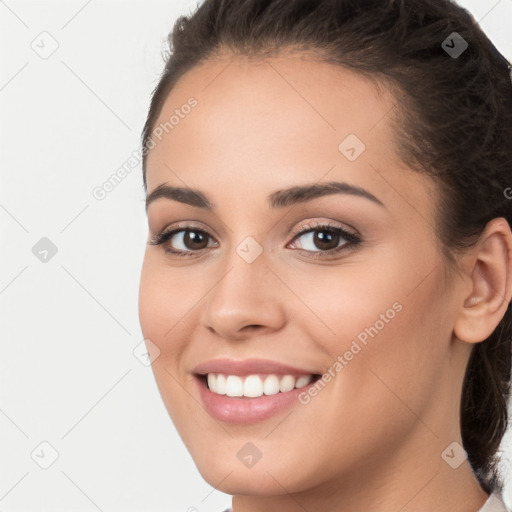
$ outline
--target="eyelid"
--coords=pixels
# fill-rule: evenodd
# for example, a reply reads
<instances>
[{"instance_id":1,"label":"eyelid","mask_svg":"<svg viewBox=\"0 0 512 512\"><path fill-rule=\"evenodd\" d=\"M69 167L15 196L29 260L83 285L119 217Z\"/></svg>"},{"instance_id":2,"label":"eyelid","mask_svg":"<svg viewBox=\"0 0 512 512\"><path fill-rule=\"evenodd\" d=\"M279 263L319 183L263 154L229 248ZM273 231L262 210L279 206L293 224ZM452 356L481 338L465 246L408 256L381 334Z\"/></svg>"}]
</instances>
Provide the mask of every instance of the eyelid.
<instances>
[{"instance_id":1,"label":"eyelid","mask_svg":"<svg viewBox=\"0 0 512 512\"><path fill-rule=\"evenodd\" d=\"M343 224L338 221L335 221L331 219L327 219L323 220L315 220L312 222L307 222L309 221L299 223L292 231L292 236L294 240L297 235L312 231L316 229L328 227L340 229L355 237L361 238L361 235L358 230L347 224Z\"/></svg>"},{"instance_id":2,"label":"eyelid","mask_svg":"<svg viewBox=\"0 0 512 512\"><path fill-rule=\"evenodd\" d=\"M155 232L157 237L160 234L164 234L168 233L172 231L193 230L203 231L211 237L216 239L218 242L219 237L215 229L209 226L206 226L199 221L193 221L185 220L183 221L179 221L175 223L172 223Z\"/></svg>"},{"instance_id":3,"label":"eyelid","mask_svg":"<svg viewBox=\"0 0 512 512\"><path fill-rule=\"evenodd\" d=\"M343 229L354 236L360 237L359 231L347 224L342 224L327 218L326 220L304 221L298 224L292 231L291 235L292 239L288 243L294 240L297 235L306 233L314 230L320 228L330 227ZM219 236L215 232L212 228L200 225L196 225L197 221L189 221L185 220L176 222L156 231L156 236L176 231L196 229L204 232L218 241ZM209 232L214 231L214 236ZM347 231L346 227L351 231Z\"/></svg>"}]
</instances>

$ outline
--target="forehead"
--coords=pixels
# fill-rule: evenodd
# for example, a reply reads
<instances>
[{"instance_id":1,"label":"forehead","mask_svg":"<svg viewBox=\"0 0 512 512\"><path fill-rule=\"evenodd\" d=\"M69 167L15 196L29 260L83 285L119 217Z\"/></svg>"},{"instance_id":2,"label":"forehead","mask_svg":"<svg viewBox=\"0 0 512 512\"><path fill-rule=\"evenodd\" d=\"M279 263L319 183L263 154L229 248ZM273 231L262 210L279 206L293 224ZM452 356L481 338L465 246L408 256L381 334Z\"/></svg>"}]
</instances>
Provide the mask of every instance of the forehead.
<instances>
[{"instance_id":1,"label":"forehead","mask_svg":"<svg viewBox=\"0 0 512 512\"><path fill-rule=\"evenodd\" d=\"M148 166L156 156L179 148L181 143L193 136L197 149L207 150L215 143L218 157L220 151L237 148L248 150L265 142L264 150L268 156L289 151L299 152L298 142L305 152L314 143L318 150L338 149L338 145L348 134L356 134L367 146L384 136L391 141L389 125L384 118L391 113L393 99L384 88L377 87L375 83L352 71L300 55L291 55L265 59L238 57L225 57L203 63L183 75L167 97L153 128L160 131L162 139L148 157ZM192 109L187 105L192 97L197 104ZM317 144L323 139L325 144Z\"/></svg>"},{"instance_id":2,"label":"forehead","mask_svg":"<svg viewBox=\"0 0 512 512\"><path fill-rule=\"evenodd\" d=\"M149 192L164 182L198 188L214 186L227 192L243 185L255 190L268 183L268 191L289 186L295 181L311 182L326 179L342 179L358 185L384 187L382 173L400 173L400 184L412 188L424 185L423 177L404 168L397 156L392 125L396 100L386 88L354 71L302 55L288 55L263 59L230 56L204 62L181 77L166 99L154 127L160 134L147 158L147 180ZM390 197L397 191L385 190L384 194ZM420 195L425 195L424 190L417 190Z\"/></svg>"}]
</instances>

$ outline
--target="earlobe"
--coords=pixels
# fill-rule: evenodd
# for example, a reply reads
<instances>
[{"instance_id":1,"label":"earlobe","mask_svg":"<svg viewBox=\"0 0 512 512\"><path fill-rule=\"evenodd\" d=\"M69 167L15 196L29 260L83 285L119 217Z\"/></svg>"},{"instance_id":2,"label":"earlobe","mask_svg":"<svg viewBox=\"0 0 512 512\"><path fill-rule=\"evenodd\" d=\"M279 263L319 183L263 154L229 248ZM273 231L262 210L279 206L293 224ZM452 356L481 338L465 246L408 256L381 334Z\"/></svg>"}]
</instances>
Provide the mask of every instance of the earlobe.
<instances>
[{"instance_id":1,"label":"earlobe","mask_svg":"<svg viewBox=\"0 0 512 512\"><path fill-rule=\"evenodd\" d=\"M489 221L477 245L470 250L472 263L468 273L471 283L471 290L468 296L464 297L454 327L454 334L460 340L470 343L478 343L488 338L498 325L505 313L512 296L512 233L508 222L503 218L497 218Z\"/></svg>"}]
</instances>

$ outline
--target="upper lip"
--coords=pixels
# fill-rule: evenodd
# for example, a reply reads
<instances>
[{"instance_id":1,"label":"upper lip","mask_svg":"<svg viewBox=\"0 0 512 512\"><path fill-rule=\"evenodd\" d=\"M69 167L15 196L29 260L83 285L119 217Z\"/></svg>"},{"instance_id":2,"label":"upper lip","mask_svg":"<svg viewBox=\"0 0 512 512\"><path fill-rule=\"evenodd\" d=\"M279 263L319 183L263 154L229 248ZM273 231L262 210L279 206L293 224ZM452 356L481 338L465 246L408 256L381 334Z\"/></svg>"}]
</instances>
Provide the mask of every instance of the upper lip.
<instances>
[{"instance_id":1,"label":"upper lip","mask_svg":"<svg viewBox=\"0 0 512 512\"><path fill-rule=\"evenodd\" d=\"M218 373L226 375L234 375L243 376L257 374L298 375L316 375L316 372L290 366L276 361L261 359L251 359L237 360L236 359L214 359L202 362L194 368L193 373L203 375L211 373Z\"/></svg>"}]
</instances>

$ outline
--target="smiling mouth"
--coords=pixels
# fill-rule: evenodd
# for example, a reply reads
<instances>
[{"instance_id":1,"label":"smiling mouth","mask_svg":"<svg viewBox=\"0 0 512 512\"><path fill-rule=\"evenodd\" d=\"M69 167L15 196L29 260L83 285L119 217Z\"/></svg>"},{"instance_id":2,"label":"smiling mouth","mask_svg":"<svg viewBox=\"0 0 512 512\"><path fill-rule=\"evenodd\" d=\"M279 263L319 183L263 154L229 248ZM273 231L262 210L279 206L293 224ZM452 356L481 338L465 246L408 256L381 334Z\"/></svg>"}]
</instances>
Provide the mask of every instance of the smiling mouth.
<instances>
[{"instance_id":1,"label":"smiling mouth","mask_svg":"<svg viewBox=\"0 0 512 512\"><path fill-rule=\"evenodd\" d=\"M197 376L202 382L204 386L216 395L223 395L228 397L251 398L256 398L285 393L297 389L303 388L316 381L321 377L319 374L300 375L256 374L243 376L237 375L230 375L219 373L210 373Z\"/></svg>"}]
</instances>

